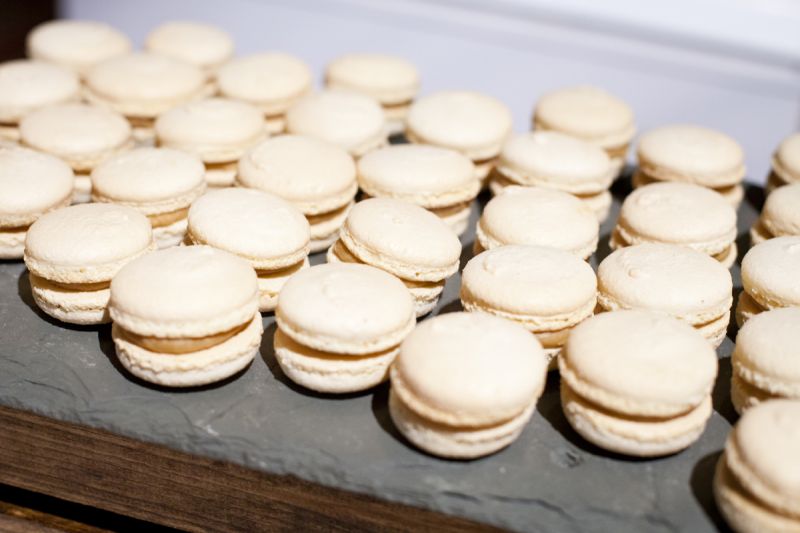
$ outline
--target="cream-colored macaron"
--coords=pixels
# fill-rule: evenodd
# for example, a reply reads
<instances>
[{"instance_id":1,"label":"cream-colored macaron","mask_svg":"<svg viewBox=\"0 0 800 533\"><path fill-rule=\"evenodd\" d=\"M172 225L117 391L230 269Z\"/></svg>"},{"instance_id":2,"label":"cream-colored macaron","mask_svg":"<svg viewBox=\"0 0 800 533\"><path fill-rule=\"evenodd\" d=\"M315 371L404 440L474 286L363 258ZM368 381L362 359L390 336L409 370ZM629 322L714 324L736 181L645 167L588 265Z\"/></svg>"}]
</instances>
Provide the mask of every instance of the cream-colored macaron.
<instances>
[{"instance_id":1,"label":"cream-colored macaron","mask_svg":"<svg viewBox=\"0 0 800 533\"><path fill-rule=\"evenodd\" d=\"M233 59L221 67L217 73L217 84L222 95L247 102L261 109L265 117L267 130L272 134L283 132L286 126L285 113L294 102L312 90L312 74L310 68L302 60L291 55L277 52L263 52Z\"/></svg>"},{"instance_id":2,"label":"cream-colored macaron","mask_svg":"<svg viewBox=\"0 0 800 533\"><path fill-rule=\"evenodd\" d=\"M651 242L683 245L712 256L726 267L732 266L737 256L736 235L736 211L723 197L711 190L697 185L674 182L661 182L640 187L627 196L623 203L609 243L612 250L636 244Z\"/></svg>"},{"instance_id":3,"label":"cream-colored macaron","mask_svg":"<svg viewBox=\"0 0 800 533\"><path fill-rule=\"evenodd\" d=\"M545 385L547 360L537 339L518 324L484 313L449 313L435 317L420 324L402 344L399 356L392 367L389 412L396 427L412 444L430 454L442 457L468 459L489 455L511 444L526 427Z\"/></svg>"},{"instance_id":4,"label":"cream-colored macaron","mask_svg":"<svg viewBox=\"0 0 800 533\"><path fill-rule=\"evenodd\" d=\"M357 158L372 150L387 144L386 118L379 103L371 97L355 91L343 89L328 89L305 96L293 104L286 113L286 132L318 138L336 145L348 151L353 157Z\"/></svg>"},{"instance_id":5,"label":"cream-colored macaron","mask_svg":"<svg viewBox=\"0 0 800 533\"><path fill-rule=\"evenodd\" d=\"M795 133L785 138L780 144L773 155L772 160L772 170L768 178L766 186L766 191L768 194L775 189L784 185L800 182L800 133Z\"/></svg>"},{"instance_id":6,"label":"cream-colored macaron","mask_svg":"<svg viewBox=\"0 0 800 533\"><path fill-rule=\"evenodd\" d=\"M189 102L173 108L159 116L155 123L156 140L159 145L186 151L199 157L206 165L206 179L210 187L228 187L234 184L238 161L247 150L268 136L264 128L262 115L259 109L247 103L230 99L216 97Z\"/></svg>"},{"instance_id":7,"label":"cream-colored macaron","mask_svg":"<svg viewBox=\"0 0 800 533\"><path fill-rule=\"evenodd\" d=\"M612 201L612 196L608 189L618 170L612 167L611 160L603 149L579 138L554 131L537 131L512 136L504 145L489 184L493 194L498 194L509 185L538 186L551 188L571 193L581 199L597 214L598 220L603 221L607 217Z\"/></svg>"},{"instance_id":8,"label":"cream-colored macaron","mask_svg":"<svg viewBox=\"0 0 800 533\"><path fill-rule=\"evenodd\" d=\"M222 29L212 25L198 22L180 21L173 21L161 25L151 31L145 39L144 48L150 52L174 58L194 65L210 73L214 72L234 55L234 42L230 35Z\"/></svg>"},{"instance_id":9,"label":"cream-colored macaron","mask_svg":"<svg viewBox=\"0 0 800 533\"><path fill-rule=\"evenodd\" d=\"M119 360L130 373L143 380L163 386L178 387L198 386L224 380L248 366L258 352L263 331L261 316L258 312L258 290L255 272L247 261L229 253L206 246L180 246L154 252L131 262L118 272L111 283L109 312L113 321L112 336Z\"/></svg>"},{"instance_id":10,"label":"cream-colored macaron","mask_svg":"<svg viewBox=\"0 0 800 533\"><path fill-rule=\"evenodd\" d=\"M784 236L800 236L800 182L781 187L770 193L765 202L758 220L752 227L750 231L751 244L755 245L772 238Z\"/></svg>"},{"instance_id":11,"label":"cream-colored macaron","mask_svg":"<svg viewBox=\"0 0 800 533\"><path fill-rule=\"evenodd\" d=\"M96 324L108 322L109 283L125 264L154 249L150 223L146 217L131 207L108 204L83 204L55 210L42 216L28 228L25 240L24 261L30 273L29 279L34 300L41 310L60 321L77 324Z\"/></svg>"},{"instance_id":12,"label":"cream-colored macaron","mask_svg":"<svg viewBox=\"0 0 800 533\"><path fill-rule=\"evenodd\" d=\"M476 178L473 164L468 158L453 150L420 144L400 144L377 149L360 158L357 164L359 186L366 194L373 197L385 197L405 200L421 206L438 215L458 234L462 234L467 227L471 204L481 189L480 180Z\"/></svg>"},{"instance_id":13,"label":"cream-colored macaron","mask_svg":"<svg viewBox=\"0 0 800 533\"><path fill-rule=\"evenodd\" d=\"M540 187L527 187L511 186L488 202L478 222L476 230L475 250L477 253L503 245L516 244L536 245L555 248L567 251L583 259L588 259L597 248L599 231L599 224L594 212L576 197L566 192Z\"/></svg>"},{"instance_id":14,"label":"cream-colored macaron","mask_svg":"<svg viewBox=\"0 0 800 533\"><path fill-rule=\"evenodd\" d=\"M18 125L23 116L34 110L51 105L80 100L80 79L73 71L57 65L35 60L15 60L0 64L0 138L15 141L19 140Z\"/></svg>"},{"instance_id":15,"label":"cream-colored macaron","mask_svg":"<svg viewBox=\"0 0 800 533\"><path fill-rule=\"evenodd\" d=\"M240 185L274 194L291 202L306 216L311 226L311 253L325 250L334 242L352 204L358 188L356 180L356 168L352 158L346 151L332 144L310 137L295 135L282 135L262 142L247 152L239 162L237 180Z\"/></svg>"},{"instance_id":16,"label":"cream-colored macaron","mask_svg":"<svg viewBox=\"0 0 800 533\"><path fill-rule=\"evenodd\" d=\"M671 315L692 325L705 336L714 347L719 346L726 334L732 302L732 278L730 272L717 261L705 254L684 246L658 243L643 243L619 249L605 258L598 267L598 304L603 311L614 311L626 309L641 309L657 311Z\"/></svg>"},{"instance_id":17,"label":"cream-colored macaron","mask_svg":"<svg viewBox=\"0 0 800 533\"><path fill-rule=\"evenodd\" d=\"M44 214L55 209L69 205L72 195L74 178L72 170L69 166L57 157L14 145L2 145L0 149L0 259L22 259L25 239L29 226Z\"/></svg>"},{"instance_id":18,"label":"cream-colored macaron","mask_svg":"<svg viewBox=\"0 0 800 533\"><path fill-rule=\"evenodd\" d=\"M155 148L141 147L115 156L102 163L92 171L92 201L114 203L132 207L148 217L153 228L153 235L158 248L164 248L177 245L183 240L187 226L187 213L190 205L203 194L206 188L204 175L205 169L201 161L190 154L167 148Z\"/></svg>"},{"instance_id":19,"label":"cream-colored macaron","mask_svg":"<svg viewBox=\"0 0 800 533\"><path fill-rule=\"evenodd\" d=\"M536 335L549 359L551 368L557 368L555 359L560 352L572 328L593 314L597 298L597 280L594 272L589 264L569 252L548 247L520 245L507 245L485 251L471 259L463 270L460 296L463 307L468 311L481 311L515 321Z\"/></svg>"},{"instance_id":20,"label":"cream-colored macaron","mask_svg":"<svg viewBox=\"0 0 800 533\"><path fill-rule=\"evenodd\" d=\"M408 288L414 298L417 317L422 316L432 311L439 299L447 279L458 270L461 248L459 238L440 218L421 207L405 201L387 198L371 198L358 203L351 209L336 241L326 254L328 262L346 262L363 263L379 268L397 276Z\"/></svg>"},{"instance_id":21,"label":"cream-colored macaron","mask_svg":"<svg viewBox=\"0 0 800 533\"><path fill-rule=\"evenodd\" d=\"M651 457L675 453L688 447L700 437L712 412L711 394L718 368L716 353L702 335L688 325L664 314L641 310L627 310L599 314L583 322L573 330L559 359L562 407L569 423L582 437L605 450L632 456Z\"/></svg>"},{"instance_id":22,"label":"cream-colored macaron","mask_svg":"<svg viewBox=\"0 0 800 533\"><path fill-rule=\"evenodd\" d=\"M729 434L723 454L718 462L714 483L714 496L722 515L733 530L743 533L780 532L800 532L800 462L797 458L797 451L800 446L800 401L783 399L769 401L747 411Z\"/></svg>"},{"instance_id":23,"label":"cream-colored macaron","mask_svg":"<svg viewBox=\"0 0 800 533\"><path fill-rule=\"evenodd\" d=\"M127 36L109 25L97 21L60 19L46 22L37 26L28 34L26 44L28 57L61 65L83 75L93 66L107 59L129 53L133 45Z\"/></svg>"},{"instance_id":24,"label":"cream-colored macaron","mask_svg":"<svg viewBox=\"0 0 800 533\"><path fill-rule=\"evenodd\" d=\"M209 192L194 202L188 212L188 229L186 237L187 244L206 244L235 254L249 261L258 274L259 298L259 311L264 312L271 311L275 308L280 290L290 276L309 265L308 260L310 234L309 225L302 213L289 202L278 197L255 189L229 188Z\"/></svg>"},{"instance_id":25,"label":"cream-colored macaron","mask_svg":"<svg viewBox=\"0 0 800 533\"><path fill-rule=\"evenodd\" d=\"M636 132L634 114L630 106L620 99L599 88L591 86L577 86L552 91L542 96L537 103L533 115L533 125L536 130L548 130L557 131L583 139L605 150L610 158L616 175L624 164L628 148Z\"/></svg>"},{"instance_id":26,"label":"cream-colored macaron","mask_svg":"<svg viewBox=\"0 0 800 533\"><path fill-rule=\"evenodd\" d=\"M400 280L385 271L362 264L325 264L306 269L292 276L281 291L275 313L278 327L274 340L276 358L286 376L301 386L323 393L345 393L365 390L387 380L389 367L399 351L399 345L414 327L416 323L413 300L408 290Z\"/></svg>"},{"instance_id":27,"label":"cream-colored macaron","mask_svg":"<svg viewBox=\"0 0 800 533\"><path fill-rule=\"evenodd\" d=\"M469 91L441 91L420 98L412 104L407 117L406 135L411 142L434 145L459 151L475 163L476 176L481 179L487 178L502 147L512 132L512 115L507 106L495 98L481 93Z\"/></svg>"},{"instance_id":28,"label":"cream-colored macaron","mask_svg":"<svg viewBox=\"0 0 800 533\"><path fill-rule=\"evenodd\" d=\"M751 248L742 260L741 273L743 292L740 294L736 310L736 322L740 327L751 317L766 310L787 307L800 306L800 283L798 283L798 274L800 270L800 236L786 236L768 240Z\"/></svg>"}]
</instances>

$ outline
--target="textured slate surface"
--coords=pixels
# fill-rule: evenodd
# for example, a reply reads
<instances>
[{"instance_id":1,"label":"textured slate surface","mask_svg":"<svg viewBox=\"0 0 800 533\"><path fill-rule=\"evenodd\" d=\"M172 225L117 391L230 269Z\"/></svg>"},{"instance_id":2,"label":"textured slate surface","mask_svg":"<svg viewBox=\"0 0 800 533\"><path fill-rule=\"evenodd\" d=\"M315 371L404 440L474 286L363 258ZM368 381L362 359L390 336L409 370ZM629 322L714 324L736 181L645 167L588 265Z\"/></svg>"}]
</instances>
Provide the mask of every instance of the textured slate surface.
<instances>
[{"instance_id":1,"label":"textured slate surface","mask_svg":"<svg viewBox=\"0 0 800 533\"><path fill-rule=\"evenodd\" d=\"M278 474L291 474L310 481L458 515L516 530L546 531L709 531L721 526L711 500L711 478L715 462L735 415L728 399L732 342L727 338L720 350L720 372L714 396L715 411L701 440L682 454L655 460L633 460L611 455L583 442L568 426L559 406L557 374L552 374L533 420L517 442L494 456L470 462L439 460L412 449L393 428L387 412L387 384L367 393L341 397L323 397L300 389L284 378L272 354L273 317L264 316L265 332L260 355L245 372L218 386L180 392L154 388L124 373L115 357L108 327L87 328L61 326L39 313L32 300L26 272L22 263L0 263L0 404L99 428L136 438ZM761 193L753 188L740 211L740 258L747 245L746 233L755 216L752 199ZM457 276L448 281L438 313L459 310ZM606 255L609 221L601 232L600 257ZM471 255L473 231L464 237L464 261ZM734 268L735 284L738 288L738 267Z\"/></svg>"}]
</instances>

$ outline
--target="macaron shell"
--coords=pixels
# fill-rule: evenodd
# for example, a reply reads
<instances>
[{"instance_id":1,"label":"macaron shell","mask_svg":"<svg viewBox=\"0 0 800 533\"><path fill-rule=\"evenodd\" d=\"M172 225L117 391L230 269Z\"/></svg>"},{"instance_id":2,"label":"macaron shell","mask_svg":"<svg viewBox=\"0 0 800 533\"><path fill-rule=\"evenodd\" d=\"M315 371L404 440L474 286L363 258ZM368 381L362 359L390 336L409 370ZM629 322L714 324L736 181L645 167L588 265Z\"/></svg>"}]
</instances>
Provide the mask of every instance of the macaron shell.
<instances>
[{"instance_id":1,"label":"macaron shell","mask_svg":"<svg viewBox=\"0 0 800 533\"><path fill-rule=\"evenodd\" d=\"M800 203L800 183L788 185L780 188L768 196L762 210L759 222L770 236L800 235L800 211L797 207Z\"/></svg>"},{"instance_id":2,"label":"macaron shell","mask_svg":"<svg viewBox=\"0 0 800 533\"><path fill-rule=\"evenodd\" d=\"M176 246L182 243L186 235L188 224L188 218L182 218L173 223L166 226L161 226L153 229L153 237L158 249L163 249Z\"/></svg>"},{"instance_id":3,"label":"macaron shell","mask_svg":"<svg viewBox=\"0 0 800 533\"><path fill-rule=\"evenodd\" d=\"M794 133L782 141L773 157L773 170L783 181L787 183L800 180L800 133Z\"/></svg>"},{"instance_id":4,"label":"macaron shell","mask_svg":"<svg viewBox=\"0 0 800 533\"><path fill-rule=\"evenodd\" d=\"M750 249L742 261L741 271L742 281L745 291L761 306L767 309L779 307L800 306L800 283L797 283L797 272L800 272L800 236L785 236L768 240Z\"/></svg>"},{"instance_id":5,"label":"macaron shell","mask_svg":"<svg viewBox=\"0 0 800 533\"><path fill-rule=\"evenodd\" d=\"M311 254L325 250L335 242L350 210L353 206L355 202L352 202L336 210L321 214L315 215L308 215L307 218L310 224L310 232L311 238L309 247Z\"/></svg>"},{"instance_id":6,"label":"macaron shell","mask_svg":"<svg viewBox=\"0 0 800 533\"><path fill-rule=\"evenodd\" d=\"M737 368L735 367L731 377L730 390L731 402L736 412L740 415L759 404L778 397L758 388L744 380L737 372Z\"/></svg>"},{"instance_id":7,"label":"macaron shell","mask_svg":"<svg viewBox=\"0 0 800 533\"><path fill-rule=\"evenodd\" d=\"M11 231L0 229L0 259L11 259L11 260L23 258L24 250L24 243L26 235L26 231L15 230Z\"/></svg>"},{"instance_id":8,"label":"macaron shell","mask_svg":"<svg viewBox=\"0 0 800 533\"><path fill-rule=\"evenodd\" d=\"M29 279L33 298L38 307L48 315L60 321L73 324L86 325L93 325L107 323L110 319L107 308L110 296L109 288L83 291L62 288L30 272Z\"/></svg>"},{"instance_id":9,"label":"macaron shell","mask_svg":"<svg viewBox=\"0 0 800 533\"><path fill-rule=\"evenodd\" d=\"M259 293L259 311L263 313L273 311L277 305L278 297L282 288L291 276L303 269L309 268L310 264L307 257L305 259L296 264L280 270L270 271L257 271L258 276L257 280Z\"/></svg>"},{"instance_id":10,"label":"macaron shell","mask_svg":"<svg viewBox=\"0 0 800 533\"><path fill-rule=\"evenodd\" d=\"M415 66L408 61L400 57L383 54L365 53L355 53L341 56L329 64L326 70L325 80L328 87L360 91L374 98L384 105L391 105L404 103L413 99L419 89L419 74Z\"/></svg>"},{"instance_id":11,"label":"macaron shell","mask_svg":"<svg viewBox=\"0 0 800 533\"><path fill-rule=\"evenodd\" d=\"M80 97L80 79L74 72L60 66L36 60L14 60L0 64L0 121L4 124L15 124L26 114L40 107L74 101L78 101Z\"/></svg>"},{"instance_id":12,"label":"macaron shell","mask_svg":"<svg viewBox=\"0 0 800 533\"><path fill-rule=\"evenodd\" d=\"M91 66L109 58L127 53L133 48L130 40L123 33L108 25L97 21L60 19L46 22L37 26L29 33L26 43L27 53L29 57L69 67L82 74Z\"/></svg>"},{"instance_id":13,"label":"macaron shell","mask_svg":"<svg viewBox=\"0 0 800 533\"><path fill-rule=\"evenodd\" d=\"M145 39L145 49L151 52L181 60L207 70L213 70L233 56L234 50L234 44L230 35L216 26L195 22L173 21L161 25L150 32Z\"/></svg>"}]
</instances>

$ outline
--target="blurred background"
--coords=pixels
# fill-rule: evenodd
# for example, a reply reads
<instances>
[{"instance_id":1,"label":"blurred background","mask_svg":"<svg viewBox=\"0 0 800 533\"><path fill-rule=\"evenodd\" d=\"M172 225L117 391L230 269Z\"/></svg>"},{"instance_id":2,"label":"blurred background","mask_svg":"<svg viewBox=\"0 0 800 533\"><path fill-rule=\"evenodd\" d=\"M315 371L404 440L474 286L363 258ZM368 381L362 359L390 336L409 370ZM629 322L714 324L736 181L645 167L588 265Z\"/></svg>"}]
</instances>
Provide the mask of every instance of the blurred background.
<instances>
[{"instance_id":1,"label":"blurred background","mask_svg":"<svg viewBox=\"0 0 800 533\"><path fill-rule=\"evenodd\" d=\"M800 2L794 0L678 0L642 3L635 0L258 0L139 0L132 2L93 0L64 0L57 2L30 1L2 3L2 53L5 58L22 55L24 34L35 22L56 16L102 20L122 29L140 46L148 31L163 21L178 19L203 21L220 26L234 36L239 54L277 48L300 56L313 66L319 80L326 62L340 54L353 51L379 51L403 55L418 65L423 77L422 93L447 88L465 88L486 92L506 102L513 109L517 131L529 130L532 104L545 91L562 86L583 83L599 85L627 100L634 107L640 131L665 123L691 122L719 129L741 141L747 153L748 181L762 182L768 171L771 153L782 138L800 127Z\"/></svg>"}]
</instances>

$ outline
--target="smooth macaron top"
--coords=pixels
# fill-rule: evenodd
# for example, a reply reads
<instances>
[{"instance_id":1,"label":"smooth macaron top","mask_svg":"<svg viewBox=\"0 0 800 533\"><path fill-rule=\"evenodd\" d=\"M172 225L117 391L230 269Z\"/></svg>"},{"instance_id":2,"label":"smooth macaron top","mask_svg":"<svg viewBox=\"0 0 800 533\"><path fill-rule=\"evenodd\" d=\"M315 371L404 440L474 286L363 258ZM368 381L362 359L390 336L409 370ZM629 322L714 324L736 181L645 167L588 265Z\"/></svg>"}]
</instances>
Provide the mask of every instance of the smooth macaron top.
<instances>
[{"instance_id":1,"label":"smooth macaron top","mask_svg":"<svg viewBox=\"0 0 800 533\"><path fill-rule=\"evenodd\" d=\"M736 364L734 368L750 382L761 384L768 390L785 395L795 397L800 396L800 307L787 307L756 314L743 325L737 334L733 357Z\"/></svg>"},{"instance_id":2,"label":"smooth macaron top","mask_svg":"<svg viewBox=\"0 0 800 533\"><path fill-rule=\"evenodd\" d=\"M405 103L413 99L419 89L419 74L415 66L408 61L400 57L383 54L367 53L352 53L337 58L328 65L326 72L326 83L329 87L355 90L367 94L382 103L388 105Z\"/></svg>"},{"instance_id":3,"label":"smooth macaron top","mask_svg":"<svg viewBox=\"0 0 800 533\"><path fill-rule=\"evenodd\" d=\"M401 144L388 146L372 151L360 158L357 164L359 185L368 195L390 197L411 201L429 208L441 207L472 199L480 189L480 181L476 178L474 165L472 161L457 151L428 145L410 144Z\"/></svg>"},{"instance_id":4,"label":"smooth macaron top","mask_svg":"<svg viewBox=\"0 0 800 533\"><path fill-rule=\"evenodd\" d=\"M231 162L239 159L245 150L266 135L263 116L259 109L247 103L231 99L214 97L190 102L174 107L158 117L155 124L155 130L159 144L192 153L209 163Z\"/></svg>"},{"instance_id":5,"label":"smooth macaron top","mask_svg":"<svg viewBox=\"0 0 800 533\"><path fill-rule=\"evenodd\" d=\"M601 192L609 187L614 176L610 159L604 150L579 138L555 131L536 131L514 135L504 144L497 167L502 174L521 184L550 186L576 194L589 194Z\"/></svg>"},{"instance_id":6,"label":"smooth macaron top","mask_svg":"<svg viewBox=\"0 0 800 533\"><path fill-rule=\"evenodd\" d=\"M26 46L29 57L66 66L80 73L84 73L90 67L106 59L128 53L132 47L130 40L123 33L104 23L86 20L66 20L62 19L46 22L37 26L28 34Z\"/></svg>"},{"instance_id":7,"label":"smooth macaron top","mask_svg":"<svg viewBox=\"0 0 800 533\"><path fill-rule=\"evenodd\" d=\"M26 114L35 109L49 105L73 101L77 101L80 97L80 80L76 73L63 67L37 60L15 60L0 64L0 123L16 123Z\"/></svg>"},{"instance_id":8,"label":"smooth macaron top","mask_svg":"<svg viewBox=\"0 0 800 533\"><path fill-rule=\"evenodd\" d=\"M0 228L23 227L33 222L44 213L67 202L71 196L74 184L73 170L57 157L14 145L0 145Z\"/></svg>"},{"instance_id":9,"label":"smooth macaron top","mask_svg":"<svg viewBox=\"0 0 800 533\"><path fill-rule=\"evenodd\" d=\"M484 251L470 260L462 272L462 296L489 308L518 315L533 315L538 318L559 317L582 311L593 312L597 291L597 281L593 270L587 262L566 251L541 246L507 245Z\"/></svg>"},{"instance_id":10,"label":"smooth macaron top","mask_svg":"<svg viewBox=\"0 0 800 533\"><path fill-rule=\"evenodd\" d=\"M372 198L357 203L350 211L339 236L351 252L362 260L385 269L403 278L424 281L438 281L452 275L458 268L461 251L461 244L457 236L441 218L419 206L405 201L386 198Z\"/></svg>"},{"instance_id":11,"label":"smooth macaron top","mask_svg":"<svg viewBox=\"0 0 800 533\"><path fill-rule=\"evenodd\" d=\"M704 324L721 316L729 309L732 299L732 280L730 272L716 260L708 255L684 246L658 243L644 243L616 250L602 261L598 268L599 301L608 310L633 309L640 308L664 312L683 319L692 324Z\"/></svg>"},{"instance_id":12,"label":"smooth macaron top","mask_svg":"<svg viewBox=\"0 0 800 533\"><path fill-rule=\"evenodd\" d=\"M441 91L420 98L412 104L407 119L408 134L416 142L449 148L459 151L474 161L478 161L495 157L512 131L512 114L505 104L490 96L481 93L469 91Z\"/></svg>"},{"instance_id":13,"label":"smooth macaron top","mask_svg":"<svg viewBox=\"0 0 800 533\"><path fill-rule=\"evenodd\" d=\"M268 115L282 115L295 99L311 89L312 75L310 68L301 60L293 56L277 52L263 52L233 59L221 67L217 73L217 81L221 94L228 97L243 100L255 105Z\"/></svg>"},{"instance_id":14,"label":"smooth macaron top","mask_svg":"<svg viewBox=\"0 0 800 533\"><path fill-rule=\"evenodd\" d=\"M201 161L191 154L169 148L140 147L111 157L96 167L92 172L92 194L96 201L112 202L133 206L147 214L156 214L185 208L205 190L205 168Z\"/></svg>"},{"instance_id":15,"label":"smooth macaron top","mask_svg":"<svg viewBox=\"0 0 800 533\"><path fill-rule=\"evenodd\" d=\"M247 322L258 312L258 288L255 272L248 262L230 253L207 246L180 246L157 251L143 256L127 264L112 280L109 308L112 320L125 329L140 335L170 338L202 337L227 331Z\"/></svg>"},{"instance_id":16,"label":"smooth macaron top","mask_svg":"<svg viewBox=\"0 0 800 533\"><path fill-rule=\"evenodd\" d=\"M539 341L523 327L510 321L484 313L455 312L440 315L420 323L402 344L391 374L392 387L407 406L428 420L456 426L472 427L495 424L508 420L520 414L536 400L544 387L547 360Z\"/></svg>"},{"instance_id":17,"label":"smooth macaron top","mask_svg":"<svg viewBox=\"0 0 800 533\"><path fill-rule=\"evenodd\" d=\"M255 189L227 188L208 192L193 203L188 214L190 235L193 241L213 246L246 257L255 268L278 269L299 263L307 255L310 237L309 224L303 214L289 202L278 197Z\"/></svg>"},{"instance_id":18,"label":"smooth macaron top","mask_svg":"<svg viewBox=\"0 0 800 533\"><path fill-rule=\"evenodd\" d=\"M216 26L198 22L180 21L174 21L160 25L147 35L144 46L147 51L167 56L187 62L204 69L214 69L233 56L234 50L234 44L230 35Z\"/></svg>"},{"instance_id":19,"label":"smooth macaron top","mask_svg":"<svg viewBox=\"0 0 800 533\"><path fill-rule=\"evenodd\" d=\"M281 330L298 343L318 350L347 355L361 355L386 350L399 344L415 325L415 314L413 300L406 286L396 277L382 270L367 265L338 263L318 265L302 270L290 277L280 292L276 312L276 319Z\"/></svg>"},{"instance_id":20,"label":"smooth macaron top","mask_svg":"<svg viewBox=\"0 0 800 533\"><path fill-rule=\"evenodd\" d=\"M622 100L597 87L589 86L577 86L553 91L542 96L537 103L534 112L534 125L537 129L556 130L585 139L605 148L612 148L629 143L635 133L634 115L632 109Z\"/></svg>"},{"instance_id":21,"label":"smooth macaron top","mask_svg":"<svg viewBox=\"0 0 800 533\"><path fill-rule=\"evenodd\" d=\"M251 149L239 160L237 179L243 186L262 190L279 196L295 204L304 214L309 215L328 212L339 208L351 201L357 189L355 165L351 156L338 146L310 137L295 135L282 135L262 142Z\"/></svg>"},{"instance_id":22,"label":"smooth macaron top","mask_svg":"<svg viewBox=\"0 0 800 533\"><path fill-rule=\"evenodd\" d=\"M777 188L769 194L764 204L759 221L772 236L793 235L800 235L800 182Z\"/></svg>"},{"instance_id":23,"label":"smooth macaron top","mask_svg":"<svg viewBox=\"0 0 800 533\"><path fill-rule=\"evenodd\" d=\"M523 187L511 186L488 202L479 221L477 230L479 242L486 249L505 244L526 244L552 247L569 251L583 258L587 257L593 253L597 244L599 228L597 218L593 211L577 198L566 192L540 187Z\"/></svg>"},{"instance_id":24,"label":"smooth macaron top","mask_svg":"<svg viewBox=\"0 0 800 533\"><path fill-rule=\"evenodd\" d=\"M716 377L718 365L715 351L701 334L684 322L659 313L640 310L629 310L598 314L575 327L567 341L560 366L562 379L581 396L605 408L630 415L647 416L672 416L684 413L697 406L710 394Z\"/></svg>"},{"instance_id":25,"label":"smooth macaron top","mask_svg":"<svg viewBox=\"0 0 800 533\"><path fill-rule=\"evenodd\" d=\"M800 180L800 133L794 133L783 140L778 147L773 157L773 170L778 174L786 181L795 181Z\"/></svg>"},{"instance_id":26,"label":"smooth macaron top","mask_svg":"<svg viewBox=\"0 0 800 533\"><path fill-rule=\"evenodd\" d=\"M740 182L745 174L744 155L742 148L736 141L724 133L708 128L692 125L669 125L648 131L640 138L637 152L640 167L652 178L670 181L685 181L711 187L719 187L733 185Z\"/></svg>"},{"instance_id":27,"label":"smooth macaron top","mask_svg":"<svg viewBox=\"0 0 800 533\"><path fill-rule=\"evenodd\" d=\"M762 306L769 309L777 307L800 306L800 284L797 277L800 272L800 236L784 236L765 241L751 248L745 255L742 261L741 268L742 283L747 293Z\"/></svg>"},{"instance_id":28,"label":"smooth macaron top","mask_svg":"<svg viewBox=\"0 0 800 533\"><path fill-rule=\"evenodd\" d=\"M27 232L25 244L25 261L28 268L35 274L50 280L68 283L90 283L110 280L123 264L132 258L149 250L152 244L152 234L150 222L144 215L130 207L112 204L91 203L70 206L47 213L31 225Z\"/></svg>"}]
</instances>

